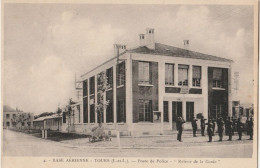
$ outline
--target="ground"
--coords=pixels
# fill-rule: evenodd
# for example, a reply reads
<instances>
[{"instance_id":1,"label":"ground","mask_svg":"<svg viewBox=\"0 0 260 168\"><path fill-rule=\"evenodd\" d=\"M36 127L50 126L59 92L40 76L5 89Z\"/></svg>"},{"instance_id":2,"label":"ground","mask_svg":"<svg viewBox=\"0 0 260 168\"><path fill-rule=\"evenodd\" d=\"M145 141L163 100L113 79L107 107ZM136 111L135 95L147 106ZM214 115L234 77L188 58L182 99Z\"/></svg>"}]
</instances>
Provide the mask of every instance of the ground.
<instances>
[{"instance_id":1,"label":"ground","mask_svg":"<svg viewBox=\"0 0 260 168\"><path fill-rule=\"evenodd\" d=\"M116 137L112 137L112 141L102 141L94 143L89 142L88 138L83 138L71 140L64 140L58 142L39 138L34 136L19 132L15 132L10 130L3 130L3 152L4 156L38 156L53 157L62 156L66 157L70 156L99 157L172 157L179 157L177 158L186 157L215 158L250 158L252 155L253 145L252 141L248 140L248 136L243 136L243 141L238 141L236 136L233 137L234 141L227 141L227 136L224 137L224 141L218 143L218 136L214 136L212 143L207 142L208 140L207 136L204 137L200 136L193 138L190 133L186 132L183 136L183 142L178 142L176 139L176 134L170 136L142 137L134 138L132 137L120 138L120 144Z\"/></svg>"}]
</instances>

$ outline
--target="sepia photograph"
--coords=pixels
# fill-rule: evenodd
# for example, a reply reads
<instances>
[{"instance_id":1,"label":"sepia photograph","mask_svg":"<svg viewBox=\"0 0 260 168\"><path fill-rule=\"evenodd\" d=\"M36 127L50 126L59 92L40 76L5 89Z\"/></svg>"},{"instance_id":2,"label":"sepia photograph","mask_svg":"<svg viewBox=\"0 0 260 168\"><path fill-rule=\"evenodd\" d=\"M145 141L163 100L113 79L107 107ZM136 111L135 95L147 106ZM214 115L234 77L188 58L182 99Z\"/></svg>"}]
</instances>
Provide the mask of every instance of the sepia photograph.
<instances>
[{"instance_id":1,"label":"sepia photograph","mask_svg":"<svg viewBox=\"0 0 260 168\"><path fill-rule=\"evenodd\" d=\"M2 168L12 167L12 159L27 158L26 165L34 166L28 159L40 159L41 167L69 163L104 164L111 167L113 163L124 165L146 166L154 164L161 166L202 166L223 166L224 162L229 161L232 167L241 163L250 167L256 167L257 150L258 74L258 36L258 5L256 0L249 3L216 3L212 4L202 3L164 3L158 0L153 3L99 2L89 1L71 2L39 1L31 2L2 1L2 74L1 78L2 90Z\"/></svg>"}]
</instances>

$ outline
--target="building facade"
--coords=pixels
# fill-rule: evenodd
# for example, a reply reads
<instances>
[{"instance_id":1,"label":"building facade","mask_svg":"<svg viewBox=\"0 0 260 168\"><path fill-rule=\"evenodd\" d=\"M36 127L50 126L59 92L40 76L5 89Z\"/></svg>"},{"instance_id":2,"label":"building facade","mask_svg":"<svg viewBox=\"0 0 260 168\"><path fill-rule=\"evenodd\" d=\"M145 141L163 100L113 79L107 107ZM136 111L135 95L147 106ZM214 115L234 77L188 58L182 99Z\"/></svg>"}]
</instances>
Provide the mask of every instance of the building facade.
<instances>
[{"instance_id":1,"label":"building facade","mask_svg":"<svg viewBox=\"0 0 260 168\"><path fill-rule=\"evenodd\" d=\"M81 76L83 83L83 94L82 109L80 113L81 117L78 130L86 132L90 131L92 127L97 126L98 120L95 110L98 98L98 74L102 71L106 73L109 86L105 93L105 101L109 101L107 108L104 110L102 119L103 125L108 132L112 134L116 131L120 131L122 135L164 134L168 131L175 130L176 125L175 121L178 116L182 116L186 122L185 127L187 129L191 127L190 122L193 116L198 117L202 115L206 118L212 118L232 116L232 108L231 80L232 68L232 60L196 52L154 42L154 29L146 28L146 34L139 34L140 46L133 49L126 49L126 45L115 45L115 53L113 58Z\"/></svg>"}]
</instances>

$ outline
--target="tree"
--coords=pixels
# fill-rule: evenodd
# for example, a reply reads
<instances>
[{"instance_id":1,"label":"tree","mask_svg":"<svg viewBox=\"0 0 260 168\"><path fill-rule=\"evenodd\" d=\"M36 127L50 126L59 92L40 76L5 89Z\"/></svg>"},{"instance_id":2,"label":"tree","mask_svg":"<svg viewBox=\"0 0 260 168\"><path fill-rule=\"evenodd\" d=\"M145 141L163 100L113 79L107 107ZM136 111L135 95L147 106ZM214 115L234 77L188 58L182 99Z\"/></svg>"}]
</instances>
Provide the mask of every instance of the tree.
<instances>
[{"instance_id":1,"label":"tree","mask_svg":"<svg viewBox=\"0 0 260 168\"><path fill-rule=\"evenodd\" d=\"M72 98L70 98L69 103L66 107L66 111L68 118L68 134L70 131L71 123L71 119L74 115L74 113L72 109L71 105L76 104L73 100L72 102Z\"/></svg>"},{"instance_id":2,"label":"tree","mask_svg":"<svg viewBox=\"0 0 260 168\"><path fill-rule=\"evenodd\" d=\"M107 83L107 77L105 72L103 71L97 75L97 101L96 110L98 119L99 127L102 127L102 123L103 115L105 109L109 102L110 101L104 101L104 96L105 92L109 87Z\"/></svg>"},{"instance_id":3,"label":"tree","mask_svg":"<svg viewBox=\"0 0 260 168\"><path fill-rule=\"evenodd\" d=\"M26 122L28 126L31 126L31 123L32 117L30 113L22 113L18 114L13 120L12 118L12 123L16 126L14 127L19 126L19 129L23 128L23 125L24 127Z\"/></svg>"}]
</instances>

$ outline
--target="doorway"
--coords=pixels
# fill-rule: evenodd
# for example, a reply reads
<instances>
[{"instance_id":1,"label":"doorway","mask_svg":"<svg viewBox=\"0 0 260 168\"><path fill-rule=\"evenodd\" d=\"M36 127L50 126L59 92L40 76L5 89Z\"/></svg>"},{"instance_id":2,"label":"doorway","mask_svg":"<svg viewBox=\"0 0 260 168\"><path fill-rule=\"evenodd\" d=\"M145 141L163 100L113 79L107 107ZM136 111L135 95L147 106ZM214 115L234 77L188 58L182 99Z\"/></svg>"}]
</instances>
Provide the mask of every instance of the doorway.
<instances>
[{"instance_id":1,"label":"doorway","mask_svg":"<svg viewBox=\"0 0 260 168\"><path fill-rule=\"evenodd\" d=\"M172 104L172 120L173 124L172 125L172 129L176 129L176 123L175 125L177 118L177 117L181 117L183 116L182 113L182 102L177 101L173 101Z\"/></svg>"}]
</instances>

